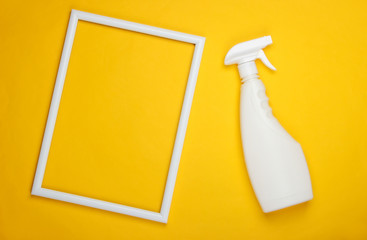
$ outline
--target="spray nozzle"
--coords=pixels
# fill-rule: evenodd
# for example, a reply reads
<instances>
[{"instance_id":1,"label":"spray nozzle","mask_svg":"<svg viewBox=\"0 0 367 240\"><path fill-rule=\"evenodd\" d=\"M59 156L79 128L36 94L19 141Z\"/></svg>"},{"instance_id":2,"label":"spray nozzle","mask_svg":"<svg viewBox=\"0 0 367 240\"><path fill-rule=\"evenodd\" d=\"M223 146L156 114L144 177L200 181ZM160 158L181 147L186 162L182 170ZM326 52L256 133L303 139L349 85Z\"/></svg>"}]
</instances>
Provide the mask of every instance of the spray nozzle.
<instances>
[{"instance_id":1,"label":"spray nozzle","mask_svg":"<svg viewBox=\"0 0 367 240\"><path fill-rule=\"evenodd\" d=\"M270 62L267 58L263 50L261 50L272 43L271 36L266 36L264 37L240 43L231 48L227 54L225 58L225 64L228 65L234 64L238 64L238 66L241 78L244 79L248 76L253 75L258 73L255 62L256 59L260 59L264 64L264 65L273 70L276 70L274 66Z\"/></svg>"}]
</instances>

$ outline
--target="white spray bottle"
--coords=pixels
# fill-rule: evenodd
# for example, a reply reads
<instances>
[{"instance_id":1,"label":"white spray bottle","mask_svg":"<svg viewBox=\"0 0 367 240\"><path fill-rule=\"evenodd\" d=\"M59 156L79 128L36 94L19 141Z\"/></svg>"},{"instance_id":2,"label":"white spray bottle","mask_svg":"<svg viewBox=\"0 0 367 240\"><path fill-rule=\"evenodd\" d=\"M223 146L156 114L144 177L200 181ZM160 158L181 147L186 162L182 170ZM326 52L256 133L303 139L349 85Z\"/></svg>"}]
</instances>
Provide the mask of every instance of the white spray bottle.
<instances>
[{"instance_id":1,"label":"white spray bottle","mask_svg":"<svg viewBox=\"0 0 367 240\"><path fill-rule=\"evenodd\" d=\"M242 144L244 152L246 165L252 185L258 200L264 212L270 212L307 201L313 198L312 188L307 164L300 144L291 137L279 123L273 115L266 96L264 84L258 78L258 73L255 62L256 59L260 59L269 69L276 70L266 57L262 49L273 42L270 36L267 36L235 45L227 54L225 60L225 65L237 64L242 81L240 107L240 115Z\"/></svg>"}]
</instances>

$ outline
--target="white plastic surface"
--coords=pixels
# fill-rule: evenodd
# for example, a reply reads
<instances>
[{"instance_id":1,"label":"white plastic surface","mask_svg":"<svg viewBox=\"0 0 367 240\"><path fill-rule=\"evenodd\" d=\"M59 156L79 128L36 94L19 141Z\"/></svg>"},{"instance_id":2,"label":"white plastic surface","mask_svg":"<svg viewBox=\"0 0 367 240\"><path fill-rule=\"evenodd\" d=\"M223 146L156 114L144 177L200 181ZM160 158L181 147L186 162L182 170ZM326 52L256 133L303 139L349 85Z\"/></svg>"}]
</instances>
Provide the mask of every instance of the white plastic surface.
<instances>
[{"instance_id":1,"label":"white plastic surface","mask_svg":"<svg viewBox=\"0 0 367 240\"><path fill-rule=\"evenodd\" d=\"M268 99L265 93L265 88L262 82L258 79L254 78L245 82L241 87L241 100L240 104L241 130L242 142L249 176L254 190L264 212L270 212L306 201L311 200L313 196L307 164L300 144L293 139L283 128L272 114L272 110L268 104Z\"/></svg>"},{"instance_id":2,"label":"white plastic surface","mask_svg":"<svg viewBox=\"0 0 367 240\"><path fill-rule=\"evenodd\" d=\"M310 200L313 198L311 183L307 164L300 144L291 137L279 123L272 114L265 91L265 87L253 70L254 66L249 68L249 71L244 70L241 75L243 79L244 83L241 87L240 113L242 142L247 168L252 185L258 200L264 212L269 212L277 210ZM258 44L253 39L248 47L246 43L239 44L240 48L232 48L227 55L225 63L241 63L245 58L241 58L241 50L245 57L258 54L261 47L265 47L264 38L261 38ZM245 63L255 65L253 60ZM253 51L242 51L249 48Z\"/></svg>"}]
</instances>

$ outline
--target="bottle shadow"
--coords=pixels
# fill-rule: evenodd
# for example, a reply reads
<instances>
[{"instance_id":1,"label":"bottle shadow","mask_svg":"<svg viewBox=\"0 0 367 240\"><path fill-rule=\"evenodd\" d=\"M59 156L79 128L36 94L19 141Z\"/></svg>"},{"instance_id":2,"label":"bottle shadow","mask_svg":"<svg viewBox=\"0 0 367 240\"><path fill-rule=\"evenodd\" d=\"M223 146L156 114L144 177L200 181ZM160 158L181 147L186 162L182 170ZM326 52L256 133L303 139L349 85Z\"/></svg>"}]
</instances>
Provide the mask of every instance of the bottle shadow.
<instances>
[{"instance_id":1,"label":"bottle shadow","mask_svg":"<svg viewBox=\"0 0 367 240\"><path fill-rule=\"evenodd\" d=\"M295 220L294 219L296 216L297 218L306 214L311 204L309 201L282 209L273 212L267 213L263 213L265 219L270 222L277 221L277 219L282 219L286 218L291 220L291 219Z\"/></svg>"}]
</instances>

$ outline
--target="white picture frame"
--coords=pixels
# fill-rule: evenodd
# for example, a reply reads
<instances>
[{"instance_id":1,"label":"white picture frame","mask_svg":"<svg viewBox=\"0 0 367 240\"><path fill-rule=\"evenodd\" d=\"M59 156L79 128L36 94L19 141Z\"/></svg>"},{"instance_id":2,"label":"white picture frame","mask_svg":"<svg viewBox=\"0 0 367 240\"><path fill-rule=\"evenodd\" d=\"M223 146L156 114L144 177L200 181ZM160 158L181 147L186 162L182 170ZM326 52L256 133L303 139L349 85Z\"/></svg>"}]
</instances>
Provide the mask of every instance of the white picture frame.
<instances>
[{"instance_id":1,"label":"white picture frame","mask_svg":"<svg viewBox=\"0 0 367 240\"><path fill-rule=\"evenodd\" d=\"M122 20L89 13L76 10L72 10L71 13L61 58L46 125L34 180L31 194L43 197L67 202L91 207L128 215L164 223L167 223L171 203L177 174L182 150L193 98L198 73L205 41L204 37L197 36L155 27ZM49 189L43 188L42 185L53 134L59 107L64 84L78 21L80 20L118 28L160 37L184 42L194 44L195 48L187 84L178 127L175 140L162 203L160 212L155 212L91 198Z\"/></svg>"}]
</instances>

